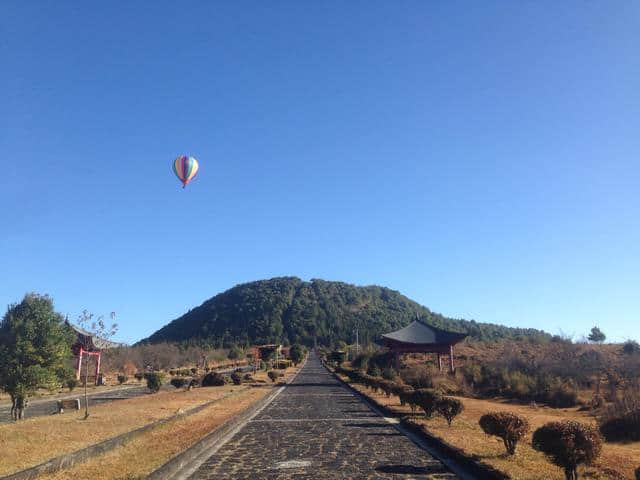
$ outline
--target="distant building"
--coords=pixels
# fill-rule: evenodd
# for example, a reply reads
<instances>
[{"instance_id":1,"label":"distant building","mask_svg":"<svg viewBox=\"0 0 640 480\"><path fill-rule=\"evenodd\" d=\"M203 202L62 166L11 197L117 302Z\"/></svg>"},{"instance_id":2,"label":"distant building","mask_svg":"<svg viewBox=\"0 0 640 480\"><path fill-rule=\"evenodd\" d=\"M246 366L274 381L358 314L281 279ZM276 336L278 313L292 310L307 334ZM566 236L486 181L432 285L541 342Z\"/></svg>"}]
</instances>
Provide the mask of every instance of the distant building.
<instances>
[{"instance_id":1,"label":"distant building","mask_svg":"<svg viewBox=\"0 0 640 480\"><path fill-rule=\"evenodd\" d=\"M385 344L394 355L395 359L396 368L399 368L400 360L400 355L407 353L436 353L438 369L442 372L442 355L449 355L449 368L450 372L455 372L453 350L454 345L464 340L467 336L466 334L447 331L429 325L417 320L407 326L399 330L382 335L383 340Z\"/></svg>"},{"instance_id":2,"label":"distant building","mask_svg":"<svg viewBox=\"0 0 640 480\"><path fill-rule=\"evenodd\" d=\"M75 358L75 365L76 377L79 381L83 378L81 373L83 357L86 357L87 363L93 355L96 359L95 376L90 374L89 380L96 385L101 384L101 375L100 371L101 359L101 354L103 350L124 346L125 344L102 339L79 327L71 324L68 320L64 323L76 333L76 339L72 347Z\"/></svg>"}]
</instances>

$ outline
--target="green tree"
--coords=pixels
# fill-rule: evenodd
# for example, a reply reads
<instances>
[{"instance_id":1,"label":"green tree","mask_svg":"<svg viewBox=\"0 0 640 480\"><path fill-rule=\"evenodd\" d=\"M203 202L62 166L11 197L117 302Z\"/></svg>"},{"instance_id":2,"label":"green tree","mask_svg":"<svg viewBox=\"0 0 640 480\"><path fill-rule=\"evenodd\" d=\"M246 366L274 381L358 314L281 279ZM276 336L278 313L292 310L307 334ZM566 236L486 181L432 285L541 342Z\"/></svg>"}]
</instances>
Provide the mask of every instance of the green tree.
<instances>
[{"instance_id":1,"label":"green tree","mask_svg":"<svg viewBox=\"0 0 640 480\"><path fill-rule=\"evenodd\" d=\"M594 326L591 330L590 334L588 336L588 340L592 342L599 343L605 342L606 336L597 326Z\"/></svg>"},{"instance_id":2,"label":"green tree","mask_svg":"<svg viewBox=\"0 0 640 480\"><path fill-rule=\"evenodd\" d=\"M61 381L59 374L65 371L65 367L71 357L71 345L73 337L69 329L65 327L64 320L61 314L55 312L52 299L48 296L31 293L26 295L20 303L10 305L7 312L0 323L0 387L10 395L12 402L11 415L15 421L23 419L29 395L39 388L47 388L52 389L60 385Z\"/></svg>"},{"instance_id":3,"label":"green tree","mask_svg":"<svg viewBox=\"0 0 640 480\"><path fill-rule=\"evenodd\" d=\"M305 349L302 345L295 343L297 344L292 345L290 349L290 355L291 359L295 365L299 364L304 358L305 354Z\"/></svg>"}]
</instances>

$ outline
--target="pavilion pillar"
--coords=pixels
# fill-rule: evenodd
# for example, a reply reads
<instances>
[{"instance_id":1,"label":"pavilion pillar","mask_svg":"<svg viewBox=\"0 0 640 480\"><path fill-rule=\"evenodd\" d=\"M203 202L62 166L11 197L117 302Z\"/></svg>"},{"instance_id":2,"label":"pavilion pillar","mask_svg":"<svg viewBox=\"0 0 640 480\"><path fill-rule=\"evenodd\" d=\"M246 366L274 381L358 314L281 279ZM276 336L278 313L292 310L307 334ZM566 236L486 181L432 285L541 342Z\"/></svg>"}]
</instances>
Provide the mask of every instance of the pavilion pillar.
<instances>
[{"instance_id":1,"label":"pavilion pillar","mask_svg":"<svg viewBox=\"0 0 640 480\"><path fill-rule=\"evenodd\" d=\"M453 349L453 345L450 345L449 348L449 360L450 372L453 373L455 372L454 363Z\"/></svg>"},{"instance_id":2,"label":"pavilion pillar","mask_svg":"<svg viewBox=\"0 0 640 480\"><path fill-rule=\"evenodd\" d=\"M81 376L81 372L82 360L83 349L81 347L80 349L77 358L77 364L76 379L79 380L80 380Z\"/></svg>"},{"instance_id":3,"label":"pavilion pillar","mask_svg":"<svg viewBox=\"0 0 640 480\"><path fill-rule=\"evenodd\" d=\"M95 384L98 385L100 369L101 357L101 352L98 352L97 356L96 369L95 380Z\"/></svg>"},{"instance_id":4,"label":"pavilion pillar","mask_svg":"<svg viewBox=\"0 0 640 480\"><path fill-rule=\"evenodd\" d=\"M442 359L440 354L438 351L437 356L437 362L439 371L442 372Z\"/></svg>"},{"instance_id":5,"label":"pavilion pillar","mask_svg":"<svg viewBox=\"0 0 640 480\"><path fill-rule=\"evenodd\" d=\"M395 353L394 351L394 367L396 371L399 371L401 366L400 363L400 354L397 350Z\"/></svg>"}]
</instances>

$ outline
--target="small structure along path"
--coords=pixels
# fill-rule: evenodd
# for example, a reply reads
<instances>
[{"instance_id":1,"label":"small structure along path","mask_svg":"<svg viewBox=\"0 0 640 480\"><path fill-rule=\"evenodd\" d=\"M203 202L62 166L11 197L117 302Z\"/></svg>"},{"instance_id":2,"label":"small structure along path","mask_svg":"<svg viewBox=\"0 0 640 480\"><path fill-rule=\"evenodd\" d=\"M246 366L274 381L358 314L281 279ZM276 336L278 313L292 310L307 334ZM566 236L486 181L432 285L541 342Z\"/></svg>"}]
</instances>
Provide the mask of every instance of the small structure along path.
<instances>
[{"instance_id":1,"label":"small structure along path","mask_svg":"<svg viewBox=\"0 0 640 480\"><path fill-rule=\"evenodd\" d=\"M449 355L449 368L450 372L455 372L454 359L454 345L460 342L466 338L468 334L446 331L429 325L417 320L407 326L399 330L387 334L381 335L385 344L394 355L396 368L399 369L400 365L400 355L408 353L436 353L437 357L437 364L440 371L442 371L442 359L441 355Z\"/></svg>"}]
</instances>

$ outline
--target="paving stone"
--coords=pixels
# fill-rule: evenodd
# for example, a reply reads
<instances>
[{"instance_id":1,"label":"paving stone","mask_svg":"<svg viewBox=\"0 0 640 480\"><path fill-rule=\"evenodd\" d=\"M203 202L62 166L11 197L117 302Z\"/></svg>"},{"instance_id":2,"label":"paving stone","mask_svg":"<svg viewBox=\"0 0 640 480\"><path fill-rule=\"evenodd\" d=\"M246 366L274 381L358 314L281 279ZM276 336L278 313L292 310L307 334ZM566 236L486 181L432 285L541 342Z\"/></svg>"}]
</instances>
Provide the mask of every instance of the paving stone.
<instances>
[{"instance_id":1,"label":"paving stone","mask_svg":"<svg viewBox=\"0 0 640 480\"><path fill-rule=\"evenodd\" d=\"M234 479L262 479L275 480L310 479L458 479L439 461L417 446L331 376L315 356L311 355L307 363L292 383L271 403L228 442L200 466L191 478L195 480Z\"/></svg>"}]
</instances>

